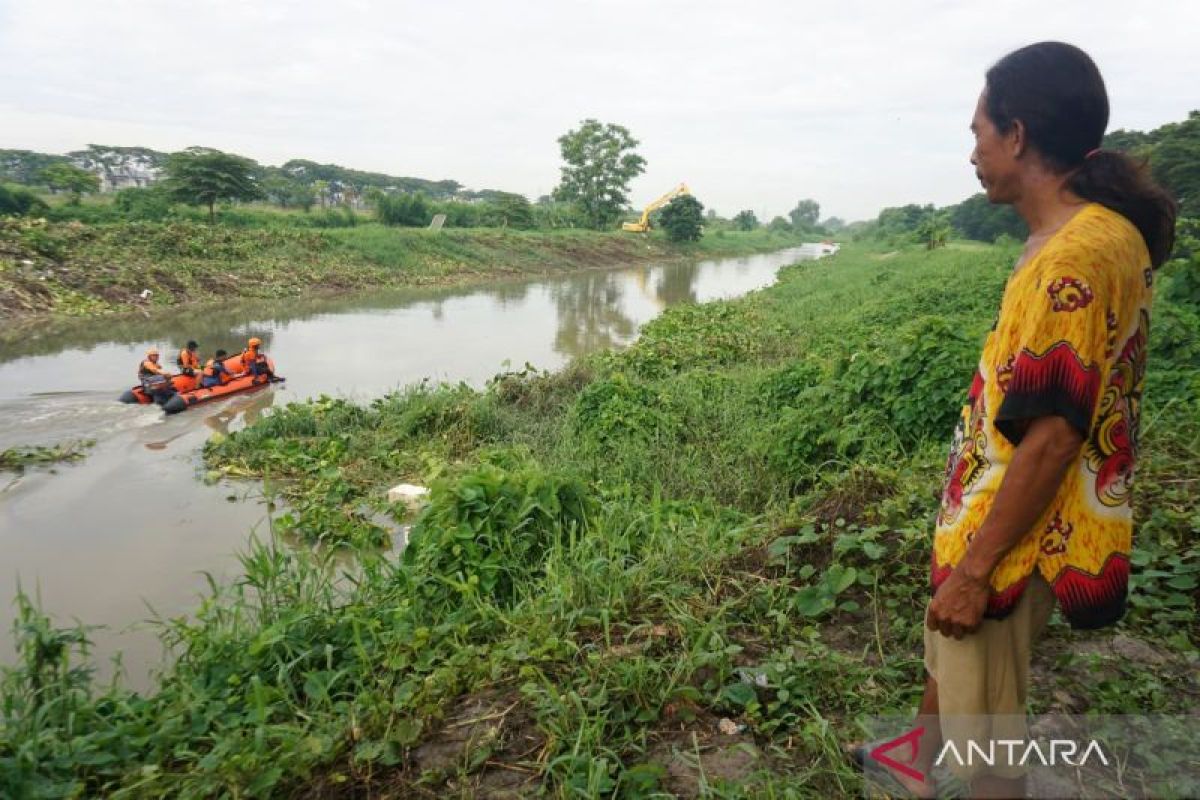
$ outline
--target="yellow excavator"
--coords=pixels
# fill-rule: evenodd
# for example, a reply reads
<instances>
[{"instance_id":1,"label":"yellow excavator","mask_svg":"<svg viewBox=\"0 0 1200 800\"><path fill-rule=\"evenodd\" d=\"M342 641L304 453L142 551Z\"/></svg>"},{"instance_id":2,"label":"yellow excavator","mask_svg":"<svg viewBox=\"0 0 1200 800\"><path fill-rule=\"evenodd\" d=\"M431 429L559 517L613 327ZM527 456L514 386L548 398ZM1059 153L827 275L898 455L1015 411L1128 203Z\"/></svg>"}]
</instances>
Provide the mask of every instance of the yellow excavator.
<instances>
[{"instance_id":1,"label":"yellow excavator","mask_svg":"<svg viewBox=\"0 0 1200 800\"><path fill-rule=\"evenodd\" d=\"M679 186L665 194L646 206L638 222L626 222L621 226L624 231L644 233L650 229L650 217L653 212L667 204L676 197L692 194L686 185L682 183Z\"/></svg>"}]
</instances>

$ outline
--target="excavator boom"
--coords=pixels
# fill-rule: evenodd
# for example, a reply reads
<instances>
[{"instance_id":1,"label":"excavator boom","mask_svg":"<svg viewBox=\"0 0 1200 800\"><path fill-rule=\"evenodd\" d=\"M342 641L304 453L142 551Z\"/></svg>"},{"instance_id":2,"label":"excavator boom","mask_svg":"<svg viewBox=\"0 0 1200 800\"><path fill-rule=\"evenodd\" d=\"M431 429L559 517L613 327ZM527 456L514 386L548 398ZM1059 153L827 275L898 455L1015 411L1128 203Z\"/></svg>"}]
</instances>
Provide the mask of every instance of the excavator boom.
<instances>
[{"instance_id":1,"label":"excavator boom","mask_svg":"<svg viewBox=\"0 0 1200 800\"><path fill-rule=\"evenodd\" d=\"M666 205L676 197L692 194L686 184L682 183L646 206L640 217L639 221L623 223L622 229L626 231L644 233L650 229L650 217L653 212Z\"/></svg>"}]
</instances>

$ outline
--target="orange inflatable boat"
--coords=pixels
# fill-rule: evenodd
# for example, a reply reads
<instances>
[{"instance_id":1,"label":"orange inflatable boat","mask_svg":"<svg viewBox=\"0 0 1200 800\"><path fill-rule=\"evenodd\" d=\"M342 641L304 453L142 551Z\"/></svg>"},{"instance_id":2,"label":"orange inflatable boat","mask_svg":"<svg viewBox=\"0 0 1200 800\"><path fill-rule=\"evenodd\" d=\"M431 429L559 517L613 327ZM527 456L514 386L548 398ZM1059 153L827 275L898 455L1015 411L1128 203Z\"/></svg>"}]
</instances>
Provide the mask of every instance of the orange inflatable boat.
<instances>
[{"instance_id":1,"label":"orange inflatable boat","mask_svg":"<svg viewBox=\"0 0 1200 800\"><path fill-rule=\"evenodd\" d=\"M158 403L167 414L179 413L192 406L231 395L258 389L274 382L282 382L282 378L274 375L274 362L267 357L270 374L264 375L247 374L216 386L204 388L200 387L200 375L174 375L169 380L172 389L167 389L165 383L161 392L156 391L152 393L139 384L127 391L119 398L121 402L145 404ZM245 369L240 354L222 360L230 374L237 375Z\"/></svg>"}]
</instances>

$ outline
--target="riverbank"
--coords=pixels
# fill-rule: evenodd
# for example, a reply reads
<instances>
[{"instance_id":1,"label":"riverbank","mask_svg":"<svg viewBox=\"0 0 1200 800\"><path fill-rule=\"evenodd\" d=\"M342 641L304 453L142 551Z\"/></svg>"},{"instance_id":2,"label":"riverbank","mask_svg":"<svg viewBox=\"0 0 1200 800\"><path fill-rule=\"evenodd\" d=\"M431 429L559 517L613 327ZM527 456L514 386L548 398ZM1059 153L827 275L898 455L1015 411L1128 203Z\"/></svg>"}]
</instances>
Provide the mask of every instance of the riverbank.
<instances>
[{"instance_id":1,"label":"riverbank","mask_svg":"<svg viewBox=\"0 0 1200 800\"><path fill-rule=\"evenodd\" d=\"M673 244L657 233L649 235L571 230L529 232L500 229L447 229L439 232L364 224L350 228L318 230L280 226L251 228L212 226L190 222L90 225L15 219L0 221L0 319L15 329L19 324L61 317L93 317L130 312L152 313L186 305L286 298L373 288L477 283L501 278L561 273L583 269L765 252L799 244L799 237L761 229L753 232L721 232L691 244Z\"/></svg>"},{"instance_id":2,"label":"riverbank","mask_svg":"<svg viewBox=\"0 0 1200 800\"><path fill-rule=\"evenodd\" d=\"M552 796L851 796L862 786L837 749L868 715L909 712L919 689L921 618L928 588L929 536L950 430L1014 252L999 247L883 252L849 246L833 258L787 268L776 285L742 300L668 309L630 348L577 361L560 372L503 375L484 389L423 385L364 404L329 398L289 406L206 448L211 469L262 478L289 502L274 531L323 547L263 543L244 556L245 580L216 593L191 620L171 620L163 633L180 657L150 697L89 685L70 659L38 659L48 645L64 655L77 643L26 607L22 609L26 666L5 677L0 777L9 786L108 796L123 788L138 796L264 795L294 797L520 796L541 790ZM1186 714L1200 701L1196 675L1200 505L1191 482L1200 470L1200 367L1194 339L1198 311L1172 298L1169 274L1160 282L1148 379L1131 611L1116 632L1074 633L1056 619L1034 668L1035 711ZM374 549L411 520L386 501L386 488L405 480L432 486L431 504L408 532L402 557ZM360 565L346 581L346 548Z\"/></svg>"}]
</instances>

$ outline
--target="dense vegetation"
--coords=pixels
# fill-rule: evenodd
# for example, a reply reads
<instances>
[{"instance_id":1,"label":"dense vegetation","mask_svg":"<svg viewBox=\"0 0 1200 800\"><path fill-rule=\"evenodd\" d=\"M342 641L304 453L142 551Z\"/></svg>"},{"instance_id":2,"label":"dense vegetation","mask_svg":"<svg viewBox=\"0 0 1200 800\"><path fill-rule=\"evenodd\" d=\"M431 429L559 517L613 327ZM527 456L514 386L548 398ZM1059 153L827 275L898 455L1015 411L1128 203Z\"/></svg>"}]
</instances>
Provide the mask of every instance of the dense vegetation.
<instances>
[{"instance_id":1,"label":"dense vegetation","mask_svg":"<svg viewBox=\"0 0 1200 800\"><path fill-rule=\"evenodd\" d=\"M676 242L688 242L701 240L704 227L703 204L691 195L681 195L671 200L659 213L659 225L666 234L669 240Z\"/></svg>"},{"instance_id":2,"label":"dense vegetation","mask_svg":"<svg viewBox=\"0 0 1200 800\"><path fill-rule=\"evenodd\" d=\"M1162 185L1169 188L1179 202L1181 215L1188 217L1200 217L1200 110L1193 110L1185 121L1166 124L1149 132L1117 130L1105 135L1103 147L1124 151L1149 162L1154 176Z\"/></svg>"},{"instance_id":3,"label":"dense vegetation","mask_svg":"<svg viewBox=\"0 0 1200 800\"><path fill-rule=\"evenodd\" d=\"M916 696L931 525L949 433L1015 250L953 243L936 251L846 247L834 258L785 269L778 285L743 300L672 309L647 327L636 345L547 374L528 371L498 376L486 389L423 385L361 405L330 397L291 406L206 449L211 468L232 475L260 475L284 503L273 525L281 537L249 548L240 583L215 589L193 618L164 622L163 635L178 657L151 696L89 682L84 630L59 630L22 600L17 629L22 660L0 683L0 793L15 796L466 796L542 790L563 797L682 795L849 797L860 785L836 749L864 715L909 709ZM1037 710L1172 713L1196 708L1197 586L1200 573L1200 342L1200 310L1185 278L1197 268L1194 260L1174 262L1160 272L1148 385L1131 610L1116 636L1072 633L1056 621L1035 667ZM375 546L396 537L405 512L385 501L384 489L404 479L432 485L431 503L414 521L401 556Z\"/></svg>"},{"instance_id":4,"label":"dense vegetation","mask_svg":"<svg viewBox=\"0 0 1200 800\"><path fill-rule=\"evenodd\" d=\"M883 209L874 221L857 225L855 231L857 235L876 241L896 243L917 242L929 245L934 238L945 240L951 233L966 239L993 242L1002 237L1025 238L1027 228L1011 206L992 206L980 192L959 203L941 208L928 204L911 204ZM1102 147L1125 152L1148 163L1155 179L1172 193L1179 203L1181 217L1200 217L1200 111L1193 110L1185 121L1166 124L1149 132L1118 130L1104 136Z\"/></svg>"},{"instance_id":5,"label":"dense vegetation","mask_svg":"<svg viewBox=\"0 0 1200 800\"><path fill-rule=\"evenodd\" d=\"M454 180L434 181L359 170L301 159L292 159L279 166L261 166L260 180L274 201L285 207L311 207L319 202L322 206L344 202L363 195L370 189L407 193L419 193L440 200L457 196L465 200L487 199L492 191L470 192ZM0 150L0 180L32 186L44 186L42 178L47 168L57 164L77 166L111 178L134 174L153 180L165 171L171 154L149 148L90 145L85 149L60 155L24 150Z\"/></svg>"}]
</instances>

